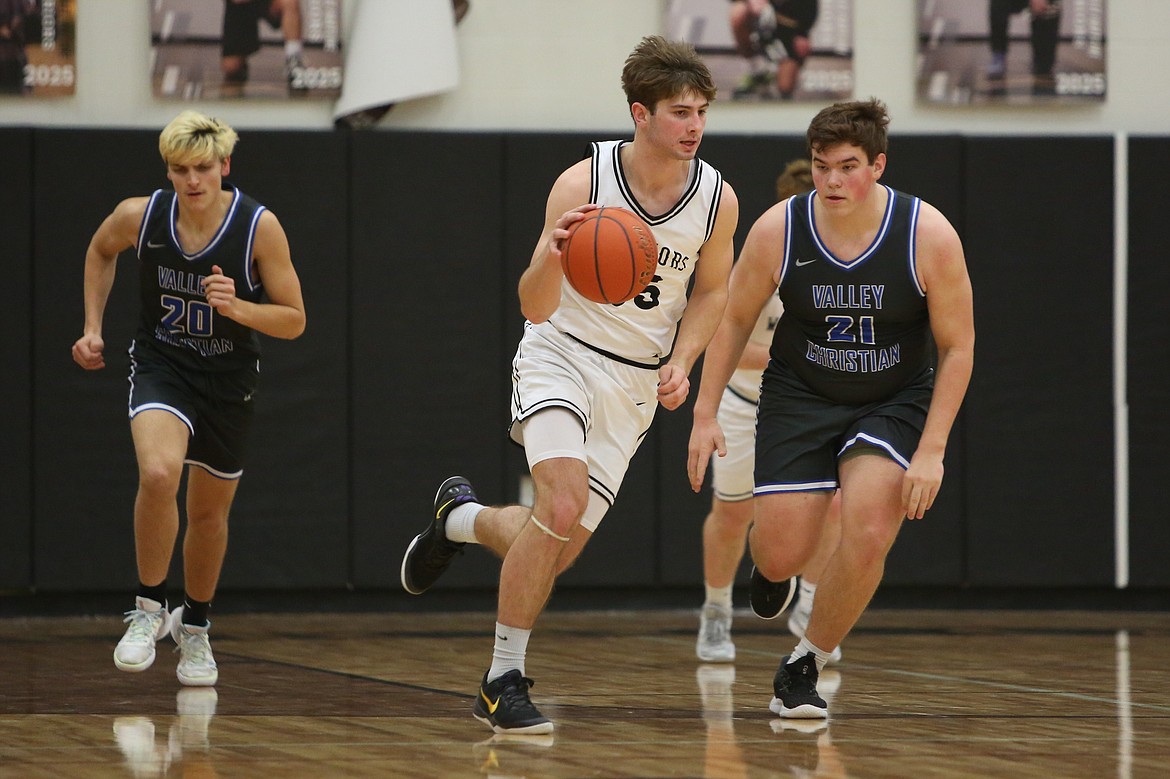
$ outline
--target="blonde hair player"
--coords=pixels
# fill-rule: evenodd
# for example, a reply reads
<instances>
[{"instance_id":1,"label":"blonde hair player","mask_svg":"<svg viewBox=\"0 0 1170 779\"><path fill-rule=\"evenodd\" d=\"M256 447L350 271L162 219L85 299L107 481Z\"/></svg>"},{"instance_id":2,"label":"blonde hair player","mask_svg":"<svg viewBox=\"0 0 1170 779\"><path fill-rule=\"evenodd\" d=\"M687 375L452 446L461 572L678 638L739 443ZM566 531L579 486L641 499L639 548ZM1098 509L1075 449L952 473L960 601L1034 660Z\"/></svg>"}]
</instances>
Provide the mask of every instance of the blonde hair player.
<instances>
[{"instance_id":1,"label":"blonde hair player","mask_svg":"<svg viewBox=\"0 0 1170 779\"><path fill-rule=\"evenodd\" d=\"M306 320L299 280L292 264L287 238L275 214L225 181L238 136L226 122L185 110L161 131L159 147L172 188L121 201L97 229L86 252L84 292L85 320L83 334L72 347L73 358L86 371L105 368L102 324L119 254L133 248L139 264L140 321L130 349L130 426L138 467L138 488L134 511L134 533L139 585L133 608L126 613L127 630L114 651L115 667L128 672L146 671L156 658L156 641L169 633L181 649L176 676L183 685L212 686L219 675L208 637L208 616L226 551L229 511L241 476L259 372L260 333L289 340L302 334ZM185 466L187 474L183 604L169 613L166 580L179 528L177 497Z\"/></svg>"}]
</instances>

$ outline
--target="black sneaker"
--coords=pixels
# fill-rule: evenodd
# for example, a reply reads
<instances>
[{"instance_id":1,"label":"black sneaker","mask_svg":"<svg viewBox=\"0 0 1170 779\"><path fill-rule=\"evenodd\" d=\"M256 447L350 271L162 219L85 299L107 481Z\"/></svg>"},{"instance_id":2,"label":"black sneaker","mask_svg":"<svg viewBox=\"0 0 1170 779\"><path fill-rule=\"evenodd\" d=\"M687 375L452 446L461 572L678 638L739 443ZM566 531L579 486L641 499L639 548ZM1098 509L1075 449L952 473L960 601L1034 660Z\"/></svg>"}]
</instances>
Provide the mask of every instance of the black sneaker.
<instances>
[{"instance_id":1,"label":"black sneaker","mask_svg":"<svg viewBox=\"0 0 1170 779\"><path fill-rule=\"evenodd\" d=\"M749 601L752 611L760 618L769 620L774 619L790 605L797 590L797 578L795 577L779 582L772 582L766 578L753 566L751 573L749 588Z\"/></svg>"},{"instance_id":2,"label":"black sneaker","mask_svg":"<svg viewBox=\"0 0 1170 779\"><path fill-rule=\"evenodd\" d=\"M784 656L773 680L774 696L769 706L772 712L783 718L808 719L828 718L827 703L818 693L816 687L819 676L814 655L810 654L789 663L790 656Z\"/></svg>"},{"instance_id":3,"label":"black sneaker","mask_svg":"<svg viewBox=\"0 0 1170 779\"><path fill-rule=\"evenodd\" d=\"M554 724L539 712L529 698L528 690L535 683L515 669L488 683L486 673L473 706L473 716L491 727L496 733L518 733L533 734L552 733Z\"/></svg>"},{"instance_id":4,"label":"black sneaker","mask_svg":"<svg viewBox=\"0 0 1170 779\"><path fill-rule=\"evenodd\" d=\"M449 566L455 554L463 552L464 543L451 541L445 537L445 522L451 510L466 502L479 502L468 480L455 475L445 480L437 491L434 502L434 518L426 529L412 540L405 553L401 567L401 584L408 593L415 595L421 594L431 587Z\"/></svg>"}]
</instances>

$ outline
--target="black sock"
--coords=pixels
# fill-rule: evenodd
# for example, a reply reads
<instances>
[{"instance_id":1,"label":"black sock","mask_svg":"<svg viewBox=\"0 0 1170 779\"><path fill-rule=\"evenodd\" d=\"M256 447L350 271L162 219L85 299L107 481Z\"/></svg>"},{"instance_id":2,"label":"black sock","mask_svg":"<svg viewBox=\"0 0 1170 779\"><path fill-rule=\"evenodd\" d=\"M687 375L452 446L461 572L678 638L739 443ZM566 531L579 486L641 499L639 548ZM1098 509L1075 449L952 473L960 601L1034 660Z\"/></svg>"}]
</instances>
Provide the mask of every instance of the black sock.
<instances>
[{"instance_id":1,"label":"black sock","mask_svg":"<svg viewBox=\"0 0 1170 779\"><path fill-rule=\"evenodd\" d=\"M140 582L137 595L143 598L147 598L155 601L161 604L165 610L167 603L167 596L166 598L167 584L165 578L164 581L154 586L148 586Z\"/></svg>"},{"instance_id":2,"label":"black sock","mask_svg":"<svg viewBox=\"0 0 1170 779\"><path fill-rule=\"evenodd\" d=\"M187 625L198 627L205 627L209 625L208 614L211 603L194 600L190 595L186 595L184 600L182 622Z\"/></svg>"}]
</instances>

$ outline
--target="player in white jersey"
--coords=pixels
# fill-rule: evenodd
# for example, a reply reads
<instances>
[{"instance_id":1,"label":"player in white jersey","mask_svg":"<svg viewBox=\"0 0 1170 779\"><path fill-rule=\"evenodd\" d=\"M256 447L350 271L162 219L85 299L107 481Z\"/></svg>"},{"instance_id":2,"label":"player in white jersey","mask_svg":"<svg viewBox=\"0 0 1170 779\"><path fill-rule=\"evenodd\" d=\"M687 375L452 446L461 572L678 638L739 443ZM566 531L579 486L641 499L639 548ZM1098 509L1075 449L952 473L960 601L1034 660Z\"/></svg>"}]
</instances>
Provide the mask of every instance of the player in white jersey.
<instances>
[{"instance_id":1,"label":"player in white jersey","mask_svg":"<svg viewBox=\"0 0 1170 779\"><path fill-rule=\"evenodd\" d=\"M734 579L745 549L746 539L753 517L756 412L763 369L767 366L774 331L784 310L778 296L772 296L765 305L750 335L745 350L723 393L717 416L726 443L725 452L712 460L713 504L703 523L703 553L705 600L700 612L700 625L696 645L696 657L705 662L733 662L736 648L731 636ZM787 623L791 632L802 638L811 611L818 579L840 536L839 500L834 500L826 519L826 526L817 552L805 568L799 580L799 598ZM776 180L778 202L812 188L811 164L804 158L791 161ZM778 616L791 596L796 582L789 579L784 598L759 615L768 619ZM833 663L840 660L840 648L835 649Z\"/></svg>"},{"instance_id":2,"label":"player in white jersey","mask_svg":"<svg viewBox=\"0 0 1170 779\"><path fill-rule=\"evenodd\" d=\"M739 205L732 190L697 154L715 87L708 69L691 46L654 36L644 38L624 63L622 83L635 127L633 140L597 143L592 156L561 173L548 196L543 232L519 285L521 309L528 322L513 363L512 439L524 446L535 486L534 506L481 506L466 478L452 476L440 486L429 527L412 541L402 562L402 586L416 595L433 585L465 542L481 543L502 557L495 650L474 704L473 715L500 733L549 733L554 725L530 702L525 664L528 639L559 574L577 558L615 498L629 462L649 428L658 403L673 411L684 402L689 391L689 372L719 324L726 301ZM650 224L659 246L659 267L648 289L633 300L617 306L587 302L571 289L561 271L561 250L570 225L601 205L618 205L637 212Z\"/></svg>"}]
</instances>

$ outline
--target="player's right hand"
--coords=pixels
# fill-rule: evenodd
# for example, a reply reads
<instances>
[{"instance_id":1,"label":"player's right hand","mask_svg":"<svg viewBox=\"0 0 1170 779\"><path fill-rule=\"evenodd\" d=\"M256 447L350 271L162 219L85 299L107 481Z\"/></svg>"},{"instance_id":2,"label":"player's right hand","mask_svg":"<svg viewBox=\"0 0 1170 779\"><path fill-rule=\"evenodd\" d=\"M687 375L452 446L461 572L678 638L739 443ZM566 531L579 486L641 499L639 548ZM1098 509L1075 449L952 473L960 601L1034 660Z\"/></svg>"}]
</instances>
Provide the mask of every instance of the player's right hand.
<instances>
[{"instance_id":1,"label":"player's right hand","mask_svg":"<svg viewBox=\"0 0 1170 779\"><path fill-rule=\"evenodd\" d=\"M585 218L587 213L601 207L596 204L584 204L565 212L556 222L549 238L549 253L559 258L563 252L564 244L569 234L569 228L573 223Z\"/></svg>"},{"instance_id":2,"label":"player's right hand","mask_svg":"<svg viewBox=\"0 0 1170 779\"><path fill-rule=\"evenodd\" d=\"M72 355L74 360L78 365L87 370L97 370L105 367L103 352L104 348L104 340L99 336L86 334L76 341L72 348Z\"/></svg>"},{"instance_id":3,"label":"player's right hand","mask_svg":"<svg viewBox=\"0 0 1170 779\"><path fill-rule=\"evenodd\" d=\"M688 447L688 476L692 490L697 493L701 491L704 482L706 470L712 453L716 452L720 457L726 456L726 447L723 432L715 418L697 418L693 424Z\"/></svg>"}]
</instances>

